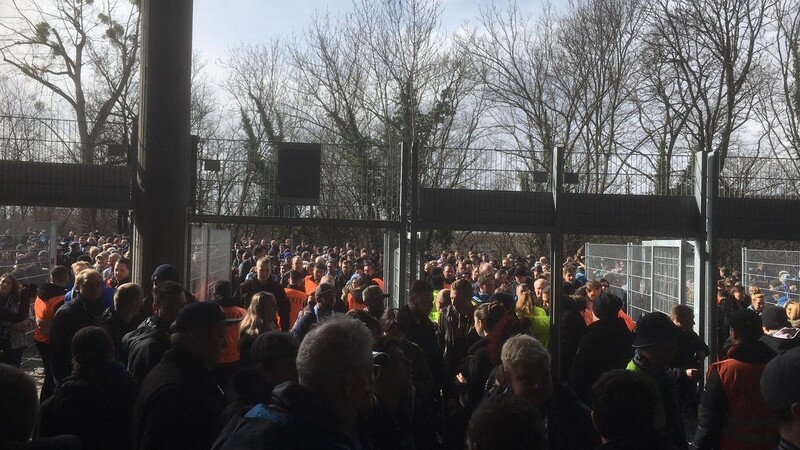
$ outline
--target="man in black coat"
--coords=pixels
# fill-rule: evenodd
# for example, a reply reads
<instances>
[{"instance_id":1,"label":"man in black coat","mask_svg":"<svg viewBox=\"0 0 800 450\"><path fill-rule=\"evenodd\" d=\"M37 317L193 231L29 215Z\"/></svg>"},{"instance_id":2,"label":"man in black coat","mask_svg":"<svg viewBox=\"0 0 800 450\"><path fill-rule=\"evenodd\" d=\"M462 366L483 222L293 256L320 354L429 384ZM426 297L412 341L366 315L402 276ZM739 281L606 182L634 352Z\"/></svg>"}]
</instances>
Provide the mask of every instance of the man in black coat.
<instances>
[{"instance_id":1,"label":"man in black coat","mask_svg":"<svg viewBox=\"0 0 800 450\"><path fill-rule=\"evenodd\" d=\"M584 404L591 405L591 390L593 385L605 372L615 369L624 369L632 357L634 352L632 345L634 336L629 330L624 320L618 316L622 302L615 296L611 296L606 293L601 293L595 301L593 312L600 319L588 326L579 346L569 374L569 384Z\"/></svg>"},{"instance_id":2,"label":"man in black coat","mask_svg":"<svg viewBox=\"0 0 800 450\"><path fill-rule=\"evenodd\" d=\"M52 367L54 379L59 383L72 373L72 339L77 331L86 326L94 324L106 309L102 299L102 292L103 284L101 275L96 270L88 269L81 272L76 276L74 293L72 301L61 306L54 316L51 332L51 342L53 353Z\"/></svg>"},{"instance_id":3,"label":"man in black coat","mask_svg":"<svg viewBox=\"0 0 800 450\"><path fill-rule=\"evenodd\" d=\"M122 340L122 347L127 356L127 367L137 381L141 382L145 377L160 361L163 355L170 347L170 327L175 320L179 312L186 304L186 300L183 287L177 283L170 281L165 281L156 286L153 292L152 316L146 320L136 329L126 334Z\"/></svg>"},{"instance_id":4,"label":"man in black coat","mask_svg":"<svg viewBox=\"0 0 800 450\"><path fill-rule=\"evenodd\" d=\"M212 376L211 371L215 367L222 348L227 320L221 307L212 301L188 305L179 312L171 336L173 347L163 355L161 362L149 373L142 384L141 393L134 411L134 449L207 449L211 447L218 432L217 421L225 405L224 395Z\"/></svg>"}]
</instances>

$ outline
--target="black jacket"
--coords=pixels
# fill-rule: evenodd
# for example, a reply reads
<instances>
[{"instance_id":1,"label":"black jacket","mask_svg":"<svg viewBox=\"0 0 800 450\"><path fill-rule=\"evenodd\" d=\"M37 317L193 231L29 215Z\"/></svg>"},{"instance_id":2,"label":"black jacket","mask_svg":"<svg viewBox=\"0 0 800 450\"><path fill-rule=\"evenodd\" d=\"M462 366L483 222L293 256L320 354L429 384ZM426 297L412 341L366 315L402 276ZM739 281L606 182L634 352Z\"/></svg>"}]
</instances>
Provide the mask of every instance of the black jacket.
<instances>
[{"instance_id":1,"label":"black jacket","mask_svg":"<svg viewBox=\"0 0 800 450\"><path fill-rule=\"evenodd\" d=\"M624 369L633 356L633 335L622 318L617 317L613 319L596 321L587 327L585 335L583 336L569 372L569 384L584 404L591 405L591 388L604 372L615 369Z\"/></svg>"},{"instance_id":2,"label":"black jacket","mask_svg":"<svg viewBox=\"0 0 800 450\"><path fill-rule=\"evenodd\" d=\"M155 314L146 320L136 329L126 334L122 340L123 352L127 354L127 369L140 384L149 372L159 363L163 355L170 347L170 334L169 330L170 324L166 323Z\"/></svg>"},{"instance_id":3,"label":"black jacket","mask_svg":"<svg viewBox=\"0 0 800 450\"><path fill-rule=\"evenodd\" d=\"M60 382L72 373L72 366L71 362L72 356L71 347L72 339L77 331L86 326L93 325L107 308L100 299L94 303L88 303L75 291L72 301L61 306L55 314L51 330L51 341L53 353L52 366L53 374L57 382Z\"/></svg>"},{"instance_id":4,"label":"black jacket","mask_svg":"<svg viewBox=\"0 0 800 450\"><path fill-rule=\"evenodd\" d=\"M234 417L238 414L242 414L257 404L262 403L266 404L269 402L274 386L267 384L255 368L250 367L246 367L236 371L231 378L231 382L225 391L226 405L219 419L220 428L222 428Z\"/></svg>"},{"instance_id":5,"label":"black jacket","mask_svg":"<svg viewBox=\"0 0 800 450\"><path fill-rule=\"evenodd\" d=\"M436 326L427 318L421 319L417 319L407 304L399 309L397 316L397 322L405 329L406 339L416 344L422 350L429 368L433 377L433 389L436 393L440 388L445 376L445 369L443 355L443 351L438 342Z\"/></svg>"},{"instance_id":6,"label":"black jacket","mask_svg":"<svg viewBox=\"0 0 800 450\"><path fill-rule=\"evenodd\" d=\"M561 329L561 364L562 376L565 380L570 372L571 366L580 344L580 341L586 330L586 323L579 309L575 300L568 296L562 296ZM555 339L551 339L551 343L555 344Z\"/></svg>"},{"instance_id":7,"label":"black jacket","mask_svg":"<svg viewBox=\"0 0 800 450\"><path fill-rule=\"evenodd\" d=\"M229 422L213 446L214 450L251 449L344 450L357 448L354 428L345 421L334 405L307 388L288 381L276 387L273 392L268 406L259 404L245 415L238 415Z\"/></svg>"},{"instance_id":8,"label":"black jacket","mask_svg":"<svg viewBox=\"0 0 800 450\"><path fill-rule=\"evenodd\" d=\"M800 330L790 327L786 327L771 334L762 336L761 341L777 354L781 354L789 350L800 346Z\"/></svg>"},{"instance_id":9,"label":"black jacket","mask_svg":"<svg viewBox=\"0 0 800 450\"><path fill-rule=\"evenodd\" d=\"M41 407L40 436L56 436L64 434L74 434L80 437L83 449L130 448L133 409L138 393L138 389L132 377L118 361L112 361L102 368L88 373L76 373L64 379L51 398L44 402Z\"/></svg>"},{"instance_id":10,"label":"black jacket","mask_svg":"<svg viewBox=\"0 0 800 450\"><path fill-rule=\"evenodd\" d=\"M290 330L292 324L290 317L290 303L281 284L272 277L270 277L266 284L259 283L257 279L253 279L245 281L240 285L234 297L237 301L237 306L247 309L251 299L254 294L264 291L272 293L276 299L277 309L280 320L282 331L286 332Z\"/></svg>"},{"instance_id":11,"label":"black jacket","mask_svg":"<svg viewBox=\"0 0 800 450\"><path fill-rule=\"evenodd\" d=\"M209 449L213 443L218 431L217 422L225 404L223 393L217 385L210 372L186 350L179 346L175 346L164 354L161 362L155 366L142 383L141 392L134 411L134 449Z\"/></svg>"},{"instance_id":12,"label":"black jacket","mask_svg":"<svg viewBox=\"0 0 800 450\"><path fill-rule=\"evenodd\" d=\"M126 366L128 361L127 353L123 347L122 342L123 337L128 333L136 329L137 322L133 321L130 323L125 323L115 309L107 308L97 321L96 325L106 330L111 337L114 345L115 359Z\"/></svg>"}]
</instances>

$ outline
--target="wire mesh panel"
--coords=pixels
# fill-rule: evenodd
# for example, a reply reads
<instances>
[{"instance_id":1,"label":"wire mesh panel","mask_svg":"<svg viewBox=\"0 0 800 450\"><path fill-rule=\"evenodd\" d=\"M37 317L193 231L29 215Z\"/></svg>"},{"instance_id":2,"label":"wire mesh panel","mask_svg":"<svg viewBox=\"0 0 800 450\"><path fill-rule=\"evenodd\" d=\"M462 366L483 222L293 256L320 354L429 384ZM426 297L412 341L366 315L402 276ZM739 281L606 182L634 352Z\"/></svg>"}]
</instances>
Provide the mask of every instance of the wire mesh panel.
<instances>
[{"instance_id":1,"label":"wire mesh panel","mask_svg":"<svg viewBox=\"0 0 800 450\"><path fill-rule=\"evenodd\" d=\"M694 159L692 155L684 154L674 155L667 159L665 155L651 154L637 154L625 153L619 154L574 150L565 155L565 171L579 174L577 183L565 186L566 192L579 193L597 193L635 195L663 195L688 196L693 194Z\"/></svg>"},{"instance_id":2,"label":"wire mesh panel","mask_svg":"<svg viewBox=\"0 0 800 450\"><path fill-rule=\"evenodd\" d=\"M629 244L628 249L629 259L628 284L627 288L628 296L628 313L635 322L643 315L653 310L652 293L652 286L653 266L652 257L653 248L649 246Z\"/></svg>"},{"instance_id":3,"label":"wire mesh panel","mask_svg":"<svg viewBox=\"0 0 800 450\"><path fill-rule=\"evenodd\" d=\"M609 292L621 298L627 305L628 265L628 245L602 244L585 243L585 253L586 275L589 280L596 280L604 278L609 282Z\"/></svg>"},{"instance_id":4,"label":"wire mesh panel","mask_svg":"<svg viewBox=\"0 0 800 450\"><path fill-rule=\"evenodd\" d=\"M92 143L84 143L81 139L79 123L75 120L39 117L0 116L0 159L30 162L97 164L123 166L128 162L128 137L133 126L132 122L107 122L99 125L88 123L89 128L97 131Z\"/></svg>"},{"instance_id":5,"label":"wire mesh panel","mask_svg":"<svg viewBox=\"0 0 800 450\"><path fill-rule=\"evenodd\" d=\"M742 274L743 284L748 287L758 287L764 295L766 302L783 304L788 300L800 300L800 252L796 251L768 250L761 250L742 248Z\"/></svg>"},{"instance_id":6,"label":"wire mesh panel","mask_svg":"<svg viewBox=\"0 0 800 450\"><path fill-rule=\"evenodd\" d=\"M683 263L680 258L680 247L670 247L654 246L652 250L652 281L653 285L652 296L652 310L662 312L668 314L674 306L680 304L684 289L680 274L680 265Z\"/></svg>"},{"instance_id":7,"label":"wire mesh panel","mask_svg":"<svg viewBox=\"0 0 800 450\"><path fill-rule=\"evenodd\" d=\"M725 161L725 166L720 173L719 192L719 197L746 198L784 199L800 199L800 179L797 175L800 171L800 161L796 158L783 158L756 156L728 156Z\"/></svg>"},{"instance_id":8,"label":"wire mesh panel","mask_svg":"<svg viewBox=\"0 0 800 450\"><path fill-rule=\"evenodd\" d=\"M231 231L197 227L191 227L191 258L189 290L197 299L202 301L206 300L209 287L215 282L221 280L230 280L232 255L231 251L233 247Z\"/></svg>"}]
</instances>

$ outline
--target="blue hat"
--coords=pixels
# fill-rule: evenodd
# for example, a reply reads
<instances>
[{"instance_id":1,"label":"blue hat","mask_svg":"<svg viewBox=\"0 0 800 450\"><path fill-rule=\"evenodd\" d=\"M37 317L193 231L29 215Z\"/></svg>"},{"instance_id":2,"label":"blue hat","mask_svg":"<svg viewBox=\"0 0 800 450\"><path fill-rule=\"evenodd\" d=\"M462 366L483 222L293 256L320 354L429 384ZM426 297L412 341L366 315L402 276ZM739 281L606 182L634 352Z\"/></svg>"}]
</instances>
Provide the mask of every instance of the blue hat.
<instances>
[{"instance_id":1,"label":"blue hat","mask_svg":"<svg viewBox=\"0 0 800 450\"><path fill-rule=\"evenodd\" d=\"M152 275L151 280L152 282L161 281L168 281L179 282L179 275L177 269L173 266L169 264L162 264L156 268Z\"/></svg>"}]
</instances>

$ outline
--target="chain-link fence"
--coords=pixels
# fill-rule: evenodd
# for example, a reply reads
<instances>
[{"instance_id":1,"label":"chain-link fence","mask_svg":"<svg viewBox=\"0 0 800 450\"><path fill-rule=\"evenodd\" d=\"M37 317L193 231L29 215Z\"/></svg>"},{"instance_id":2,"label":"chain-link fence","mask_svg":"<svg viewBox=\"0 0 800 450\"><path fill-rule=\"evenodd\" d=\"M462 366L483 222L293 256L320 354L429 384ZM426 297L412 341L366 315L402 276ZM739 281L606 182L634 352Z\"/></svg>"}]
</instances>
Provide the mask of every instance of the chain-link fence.
<instances>
[{"instance_id":1,"label":"chain-link fence","mask_svg":"<svg viewBox=\"0 0 800 450\"><path fill-rule=\"evenodd\" d=\"M200 227L191 227L191 260L189 290L199 301L206 301L208 288L213 283L220 280L230 280L231 272L233 241L231 230L222 230Z\"/></svg>"},{"instance_id":2,"label":"chain-link fence","mask_svg":"<svg viewBox=\"0 0 800 450\"><path fill-rule=\"evenodd\" d=\"M783 305L788 300L800 300L800 251L759 250L742 248L742 281L745 286L759 288L764 295L765 301L769 303Z\"/></svg>"},{"instance_id":3,"label":"chain-link fence","mask_svg":"<svg viewBox=\"0 0 800 450\"><path fill-rule=\"evenodd\" d=\"M627 313L635 320L652 311L658 311L668 314L676 304L685 304L693 308L694 300L694 278L695 256L693 248L682 241L652 241L640 245L634 244L615 245L586 243L585 248L587 275L589 279L605 278L609 283L610 291L624 300L627 306Z\"/></svg>"}]
</instances>

